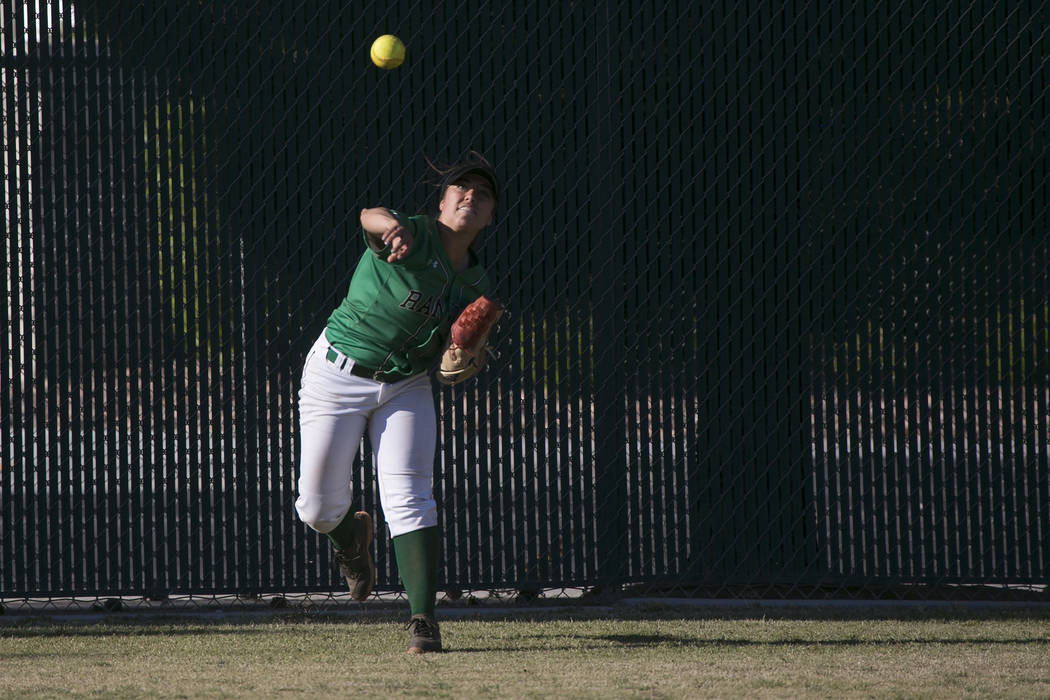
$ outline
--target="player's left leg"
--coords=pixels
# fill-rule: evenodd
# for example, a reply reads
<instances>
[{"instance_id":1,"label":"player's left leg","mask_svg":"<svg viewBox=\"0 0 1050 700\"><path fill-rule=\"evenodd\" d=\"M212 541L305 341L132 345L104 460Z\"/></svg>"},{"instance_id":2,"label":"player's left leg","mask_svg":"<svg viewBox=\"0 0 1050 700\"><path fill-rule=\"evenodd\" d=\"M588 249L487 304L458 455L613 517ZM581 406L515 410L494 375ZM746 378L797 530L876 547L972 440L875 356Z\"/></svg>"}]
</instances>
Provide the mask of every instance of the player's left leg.
<instances>
[{"instance_id":1,"label":"player's left leg","mask_svg":"<svg viewBox=\"0 0 1050 700\"><path fill-rule=\"evenodd\" d=\"M436 442L436 418L429 378L423 377L390 387L392 395L373 416L369 425L370 437L375 453L382 507L392 536L399 573L407 594L412 615L409 652L437 651L441 649L440 633L434 617L440 550L440 532L437 526L437 510L433 495L433 465Z\"/></svg>"},{"instance_id":2,"label":"player's left leg","mask_svg":"<svg viewBox=\"0 0 1050 700\"><path fill-rule=\"evenodd\" d=\"M300 442L298 493L295 508L301 520L313 529L328 536L332 543L334 560L346 579L352 598L365 601L371 593L375 580L375 568L370 551L373 535L372 520L366 512L352 512L352 468L371 412L378 402L379 391L375 382L352 375L346 365L345 358L332 349L323 332L308 353L304 366L299 396Z\"/></svg>"}]
</instances>

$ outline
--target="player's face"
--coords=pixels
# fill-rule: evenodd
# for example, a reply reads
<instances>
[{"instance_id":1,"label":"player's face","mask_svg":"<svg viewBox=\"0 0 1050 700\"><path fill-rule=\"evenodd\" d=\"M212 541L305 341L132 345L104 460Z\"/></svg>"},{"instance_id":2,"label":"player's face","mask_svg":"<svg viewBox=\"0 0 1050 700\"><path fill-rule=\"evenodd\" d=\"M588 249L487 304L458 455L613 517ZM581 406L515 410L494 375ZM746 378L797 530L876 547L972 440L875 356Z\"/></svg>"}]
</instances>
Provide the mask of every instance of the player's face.
<instances>
[{"instance_id":1,"label":"player's face","mask_svg":"<svg viewBox=\"0 0 1050 700\"><path fill-rule=\"evenodd\" d=\"M451 229L463 232L476 233L490 223L496 202L494 195L487 179L478 174L468 174L446 188L439 206L440 213L439 220Z\"/></svg>"}]
</instances>

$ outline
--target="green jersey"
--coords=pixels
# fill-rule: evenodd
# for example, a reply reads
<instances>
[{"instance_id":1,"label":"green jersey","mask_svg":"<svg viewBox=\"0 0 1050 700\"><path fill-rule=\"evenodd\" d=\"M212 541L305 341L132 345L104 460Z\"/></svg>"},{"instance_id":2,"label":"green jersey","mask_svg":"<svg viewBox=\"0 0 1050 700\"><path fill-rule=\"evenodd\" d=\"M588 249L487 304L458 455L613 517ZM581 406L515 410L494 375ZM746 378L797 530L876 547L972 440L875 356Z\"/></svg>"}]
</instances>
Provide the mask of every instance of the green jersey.
<instances>
[{"instance_id":1,"label":"green jersey","mask_svg":"<svg viewBox=\"0 0 1050 700\"><path fill-rule=\"evenodd\" d=\"M346 297L327 320L326 337L334 348L363 365L385 373L407 377L427 370L444 349L452 323L460 310L489 289L488 278L476 255L471 250L468 268L460 273L454 272L440 239L436 220L429 216L406 217L390 211L413 237L412 251L404 258L392 263L386 262L386 254L368 249L362 256L353 275Z\"/></svg>"}]
</instances>

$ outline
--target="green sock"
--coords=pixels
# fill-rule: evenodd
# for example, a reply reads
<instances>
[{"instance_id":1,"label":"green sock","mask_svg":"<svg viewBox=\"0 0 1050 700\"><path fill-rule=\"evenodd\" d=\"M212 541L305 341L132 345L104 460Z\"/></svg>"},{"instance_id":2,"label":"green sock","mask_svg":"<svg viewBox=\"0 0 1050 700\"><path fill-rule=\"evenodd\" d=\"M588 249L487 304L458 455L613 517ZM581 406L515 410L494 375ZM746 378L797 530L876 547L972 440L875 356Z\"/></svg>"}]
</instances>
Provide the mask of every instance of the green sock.
<instances>
[{"instance_id":1,"label":"green sock","mask_svg":"<svg viewBox=\"0 0 1050 700\"><path fill-rule=\"evenodd\" d=\"M440 532L437 526L414 531L397 536L392 539L399 574L407 594L412 615L423 613L433 615L436 600L438 571L440 551Z\"/></svg>"},{"instance_id":2,"label":"green sock","mask_svg":"<svg viewBox=\"0 0 1050 700\"><path fill-rule=\"evenodd\" d=\"M326 534L336 548L342 550L353 546L355 534L354 527L354 516L356 512L352 508L344 517L342 521L334 529Z\"/></svg>"}]
</instances>

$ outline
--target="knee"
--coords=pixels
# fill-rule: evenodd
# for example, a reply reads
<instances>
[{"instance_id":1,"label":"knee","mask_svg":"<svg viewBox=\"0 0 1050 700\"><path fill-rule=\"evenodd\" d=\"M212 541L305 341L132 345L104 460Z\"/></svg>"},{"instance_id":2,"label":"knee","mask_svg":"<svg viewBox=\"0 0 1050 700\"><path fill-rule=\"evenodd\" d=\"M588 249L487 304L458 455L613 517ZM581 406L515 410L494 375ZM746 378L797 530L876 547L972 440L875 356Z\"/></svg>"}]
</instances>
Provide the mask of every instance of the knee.
<instances>
[{"instance_id":1,"label":"knee","mask_svg":"<svg viewBox=\"0 0 1050 700\"><path fill-rule=\"evenodd\" d=\"M295 507L300 520L314 530L323 534L332 531L343 519L349 510L350 504L349 499L341 496L330 494L300 494L295 503Z\"/></svg>"},{"instance_id":2,"label":"knee","mask_svg":"<svg viewBox=\"0 0 1050 700\"><path fill-rule=\"evenodd\" d=\"M435 526L437 522L437 509L435 500L431 497L414 497L393 505L384 504L384 511L389 529L392 536L396 536L416 530Z\"/></svg>"}]
</instances>

